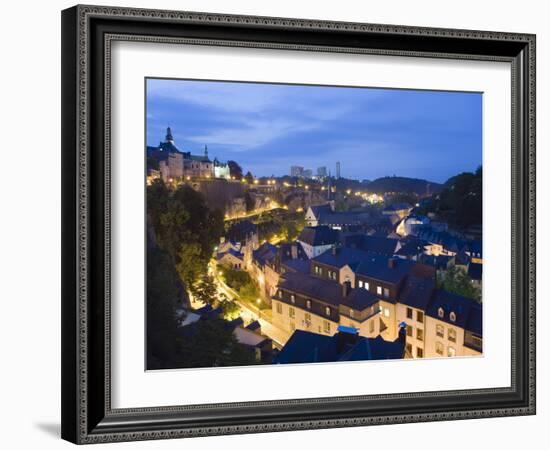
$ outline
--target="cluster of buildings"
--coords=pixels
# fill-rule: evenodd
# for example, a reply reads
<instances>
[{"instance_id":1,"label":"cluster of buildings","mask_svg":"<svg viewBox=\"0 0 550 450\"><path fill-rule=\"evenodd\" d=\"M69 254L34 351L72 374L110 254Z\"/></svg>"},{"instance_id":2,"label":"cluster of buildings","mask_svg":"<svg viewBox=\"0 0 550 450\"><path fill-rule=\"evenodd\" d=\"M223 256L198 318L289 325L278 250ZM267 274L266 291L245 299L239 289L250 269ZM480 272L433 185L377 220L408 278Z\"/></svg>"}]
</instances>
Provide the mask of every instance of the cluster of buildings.
<instances>
[{"instance_id":1,"label":"cluster of buildings","mask_svg":"<svg viewBox=\"0 0 550 450\"><path fill-rule=\"evenodd\" d=\"M441 224L411 214L412 207L400 204L386 208L381 220L359 213L337 213L327 205L309 208L306 214L306 226L295 242L276 245L265 243L260 245L255 225L247 221L238 223L218 249L218 261L235 269L248 271L259 286L263 297L271 305L273 325L285 334L287 342L274 361L282 363L332 360L371 359L395 358L401 341L402 357L424 357L480 355L482 351L482 307L477 301L439 289L436 285L436 275L442 276L454 265L470 275L471 283L481 288L482 261L482 243L455 236ZM324 357L320 352L321 347L325 349Z\"/></svg>"},{"instance_id":2,"label":"cluster of buildings","mask_svg":"<svg viewBox=\"0 0 550 450\"><path fill-rule=\"evenodd\" d=\"M323 179L330 175L330 171L327 171L327 166L322 166L318 167L316 173L314 174L312 169L307 169L302 166L291 166L290 171L290 175L291 177L311 179L312 178L319 179ZM340 164L339 161L336 165L336 178L340 178Z\"/></svg>"},{"instance_id":3,"label":"cluster of buildings","mask_svg":"<svg viewBox=\"0 0 550 450\"><path fill-rule=\"evenodd\" d=\"M188 179L207 178L230 179L230 170L228 164L220 161L216 158L212 161L208 155L208 150L206 145L202 155L196 155L179 150L176 146L170 127L168 127L164 141L160 142L158 146L147 146L147 157L157 162L158 168L152 167L148 164L147 173L148 179L161 178L166 181Z\"/></svg>"}]
</instances>

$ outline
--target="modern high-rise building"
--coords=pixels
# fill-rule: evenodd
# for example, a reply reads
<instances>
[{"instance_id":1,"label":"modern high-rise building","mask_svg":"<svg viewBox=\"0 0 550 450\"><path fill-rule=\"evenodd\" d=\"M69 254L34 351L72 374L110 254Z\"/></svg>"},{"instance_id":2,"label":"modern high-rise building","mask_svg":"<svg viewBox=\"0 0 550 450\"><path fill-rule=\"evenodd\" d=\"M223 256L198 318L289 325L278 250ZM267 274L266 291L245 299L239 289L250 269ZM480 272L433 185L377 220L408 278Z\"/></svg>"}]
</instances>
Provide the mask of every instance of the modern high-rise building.
<instances>
[{"instance_id":1,"label":"modern high-rise building","mask_svg":"<svg viewBox=\"0 0 550 450\"><path fill-rule=\"evenodd\" d=\"M305 167L299 166L291 166L291 168L290 175L293 177L301 177L303 176L304 168Z\"/></svg>"},{"instance_id":2,"label":"modern high-rise building","mask_svg":"<svg viewBox=\"0 0 550 450\"><path fill-rule=\"evenodd\" d=\"M341 176L341 167L340 162L336 162L336 177L338 180Z\"/></svg>"},{"instance_id":3,"label":"modern high-rise building","mask_svg":"<svg viewBox=\"0 0 550 450\"><path fill-rule=\"evenodd\" d=\"M302 176L305 178L312 178L313 173L311 169L305 169L304 171L303 169Z\"/></svg>"},{"instance_id":4,"label":"modern high-rise building","mask_svg":"<svg viewBox=\"0 0 550 450\"><path fill-rule=\"evenodd\" d=\"M317 168L317 176L320 177L326 177L327 175L327 170L326 166L322 166Z\"/></svg>"}]
</instances>

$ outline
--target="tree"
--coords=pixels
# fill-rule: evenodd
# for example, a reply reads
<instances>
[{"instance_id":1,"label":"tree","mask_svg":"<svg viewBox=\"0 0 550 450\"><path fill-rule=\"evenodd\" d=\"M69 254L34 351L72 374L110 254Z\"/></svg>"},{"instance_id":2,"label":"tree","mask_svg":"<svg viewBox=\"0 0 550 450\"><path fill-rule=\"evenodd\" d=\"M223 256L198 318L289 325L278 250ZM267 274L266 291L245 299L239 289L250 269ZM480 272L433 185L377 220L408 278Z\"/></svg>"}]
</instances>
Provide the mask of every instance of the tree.
<instances>
[{"instance_id":1,"label":"tree","mask_svg":"<svg viewBox=\"0 0 550 450\"><path fill-rule=\"evenodd\" d=\"M236 161L230 160L227 163L229 167L230 172L230 176L235 178L237 180L241 180L243 177L243 172L242 168Z\"/></svg>"},{"instance_id":2,"label":"tree","mask_svg":"<svg viewBox=\"0 0 550 450\"><path fill-rule=\"evenodd\" d=\"M254 210L255 203L254 200L249 192L247 191L244 196L246 209L247 212L250 212Z\"/></svg>"},{"instance_id":3,"label":"tree","mask_svg":"<svg viewBox=\"0 0 550 450\"><path fill-rule=\"evenodd\" d=\"M225 299L220 302L220 305L223 311L224 317L227 320L233 320L240 316L240 308L238 304L236 302Z\"/></svg>"},{"instance_id":4,"label":"tree","mask_svg":"<svg viewBox=\"0 0 550 450\"><path fill-rule=\"evenodd\" d=\"M250 365L255 363L254 353L238 342L233 334L233 329L227 326L225 321L218 319L211 319L209 320L200 320L194 324L189 325L188 337L179 339L178 342L179 349L176 367L210 367L244 365Z\"/></svg>"},{"instance_id":5,"label":"tree","mask_svg":"<svg viewBox=\"0 0 550 450\"><path fill-rule=\"evenodd\" d=\"M251 172L249 171L248 171L245 176L246 182L249 184L253 184L254 180L254 178Z\"/></svg>"},{"instance_id":6,"label":"tree","mask_svg":"<svg viewBox=\"0 0 550 450\"><path fill-rule=\"evenodd\" d=\"M209 275L203 274L200 279L193 287L192 292L194 296L197 300L201 301L206 304L214 305L218 301L217 290L213 277Z\"/></svg>"},{"instance_id":7,"label":"tree","mask_svg":"<svg viewBox=\"0 0 550 450\"><path fill-rule=\"evenodd\" d=\"M480 289L474 286L465 271L455 266L447 270L445 274L439 277L437 281L438 287L446 291L481 302L481 293Z\"/></svg>"},{"instance_id":8,"label":"tree","mask_svg":"<svg viewBox=\"0 0 550 450\"><path fill-rule=\"evenodd\" d=\"M146 290L147 302L147 369L171 368L175 362L176 346L176 328L175 307L182 303L183 291L178 275L173 266L170 254L155 247L147 249L147 286Z\"/></svg>"}]
</instances>

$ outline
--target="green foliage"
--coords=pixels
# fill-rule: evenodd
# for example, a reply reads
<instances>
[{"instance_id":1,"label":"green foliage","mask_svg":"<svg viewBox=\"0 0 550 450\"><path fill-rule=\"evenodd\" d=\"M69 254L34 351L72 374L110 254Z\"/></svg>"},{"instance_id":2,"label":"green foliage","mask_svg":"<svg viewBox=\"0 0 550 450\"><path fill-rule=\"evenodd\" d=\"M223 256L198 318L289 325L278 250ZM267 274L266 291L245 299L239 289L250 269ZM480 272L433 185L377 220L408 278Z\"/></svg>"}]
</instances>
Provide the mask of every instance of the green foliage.
<instances>
[{"instance_id":1,"label":"green foliage","mask_svg":"<svg viewBox=\"0 0 550 450\"><path fill-rule=\"evenodd\" d=\"M241 270L237 270L229 268L230 267L219 266L219 270L223 272L223 278L226 284L236 291L240 290L244 286L248 284L252 283L252 279L248 273L248 272Z\"/></svg>"},{"instance_id":2,"label":"green foliage","mask_svg":"<svg viewBox=\"0 0 550 450\"><path fill-rule=\"evenodd\" d=\"M176 329L175 308L181 302L183 295L183 290L179 281L179 277L173 266L171 258L167 253L157 248L150 248L147 254L147 363L147 369L168 368L173 366L176 349L175 333Z\"/></svg>"},{"instance_id":3,"label":"green foliage","mask_svg":"<svg viewBox=\"0 0 550 450\"><path fill-rule=\"evenodd\" d=\"M473 285L470 279L464 270L457 267L452 267L443 274L445 275L438 276L437 282L438 288L445 290L452 293L476 300L476 301L481 302L481 290Z\"/></svg>"},{"instance_id":4,"label":"green foliage","mask_svg":"<svg viewBox=\"0 0 550 450\"><path fill-rule=\"evenodd\" d=\"M199 321L192 325L193 331L188 339L179 339L179 349L176 367L210 367L244 365L248 365L255 364L254 354L243 345L238 343L231 328L226 327L224 321L220 319L213 319L209 320Z\"/></svg>"},{"instance_id":5,"label":"green foliage","mask_svg":"<svg viewBox=\"0 0 550 450\"><path fill-rule=\"evenodd\" d=\"M193 285L192 290L193 295L197 300L201 301L206 304L210 304L212 305L216 303L218 299L217 290L213 277L206 274L203 274L200 278L200 280Z\"/></svg>"},{"instance_id":6,"label":"green foliage","mask_svg":"<svg viewBox=\"0 0 550 450\"><path fill-rule=\"evenodd\" d=\"M373 180L367 186L367 190L371 192L381 193L390 192L410 193L418 195L424 195L428 192L428 188L431 193L438 192L441 190L441 184L427 181L427 180L404 177L391 176L393 177L384 177Z\"/></svg>"},{"instance_id":7,"label":"green foliage","mask_svg":"<svg viewBox=\"0 0 550 450\"><path fill-rule=\"evenodd\" d=\"M249 192L248 191L245 193L244 200L245 198L246 211L249 212L253 211L254 209L255 204L254 200Z\"/></svg>"},{"instance_id":8,"label":"green foliage","mask_svg":"<svg viewBox=\"0 0 550 450\"><path fill-rule=\"evenodd\" d=\"M240 313L240 308L238 304L236 302L225 299L220 302L220 307L222 308L224 316L224 319L229 320L233 320L239 317Z\"/></svg>"},{"instance_id":9,"label":"green foliage","mask_svg":"<svg viewBox=\"0 0 550 450\"><path fill-rule=\"evenodd\" d=\"M480 166L475 173L465 172L453 177L446 182L443 190L427 208L427 212L435 212L452 226L465 229L471 225L478 225L482 224L482 170Z\"/></svg>"},{"instance_id":10,"label":"green foliage","mask_svg":"<svg viewBox=\"0 0 550 450\"><path fill-rule=\"evenodd\" d=\"M147 210L158 246L170 255L182 281L191 289L206 270L214 248L223 232L223 214L219 211L211 211L207 206L203 195L186 185L181 185L173 191L167 188L161 180L156 180L147 190Z\"/></svg>"},{"instance_id":11,"label":"green foliage","mask_svg":"<svg viewBox=\"0 0 550 450\"><path fill-rule=\"evenodd\" d=\"M243 171L241 167L236 161L230 160L227 163L229 167L231 177L235 177L236 180L241 180L243 176Z\"/></svg>"},{"instance_id":12,"label":"green foliage","mask_svg":"<svg viewBox=\"0 0 550 450\"><path fill-rule=\"evenodd\" d=\"M253 184L254 178L251 172L249 171L248 171L245 176L246 182L249 184Z\"/></svg>"}]
</instances>

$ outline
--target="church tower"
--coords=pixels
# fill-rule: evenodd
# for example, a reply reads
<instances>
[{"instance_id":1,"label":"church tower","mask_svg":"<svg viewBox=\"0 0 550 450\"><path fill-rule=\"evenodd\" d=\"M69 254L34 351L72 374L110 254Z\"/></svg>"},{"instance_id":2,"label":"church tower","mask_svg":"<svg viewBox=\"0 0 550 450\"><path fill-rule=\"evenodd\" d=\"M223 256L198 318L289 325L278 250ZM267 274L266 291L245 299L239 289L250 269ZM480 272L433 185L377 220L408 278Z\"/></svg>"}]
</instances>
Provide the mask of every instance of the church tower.
<instances>
[{"instance_id":1,"label":"church tower","mask_svg":"<svg viewBox=\"0 0 550 450\"><path fill-rule=\"evenodd\" d=\"M205 158L208 159L208 152L207 145L205 145L204 154Z\"/></svg>"},{"instance_id":2,"label":"church tower","mask_svg":"<svg viewBox=\"0 0 550 450\"><path fill-rule=\"evenodd\" d=\"M172 128L168 127L166 133L165 142L174 145L174 140L172 134L171 129Z\"/></svg>"}]
</instances>

